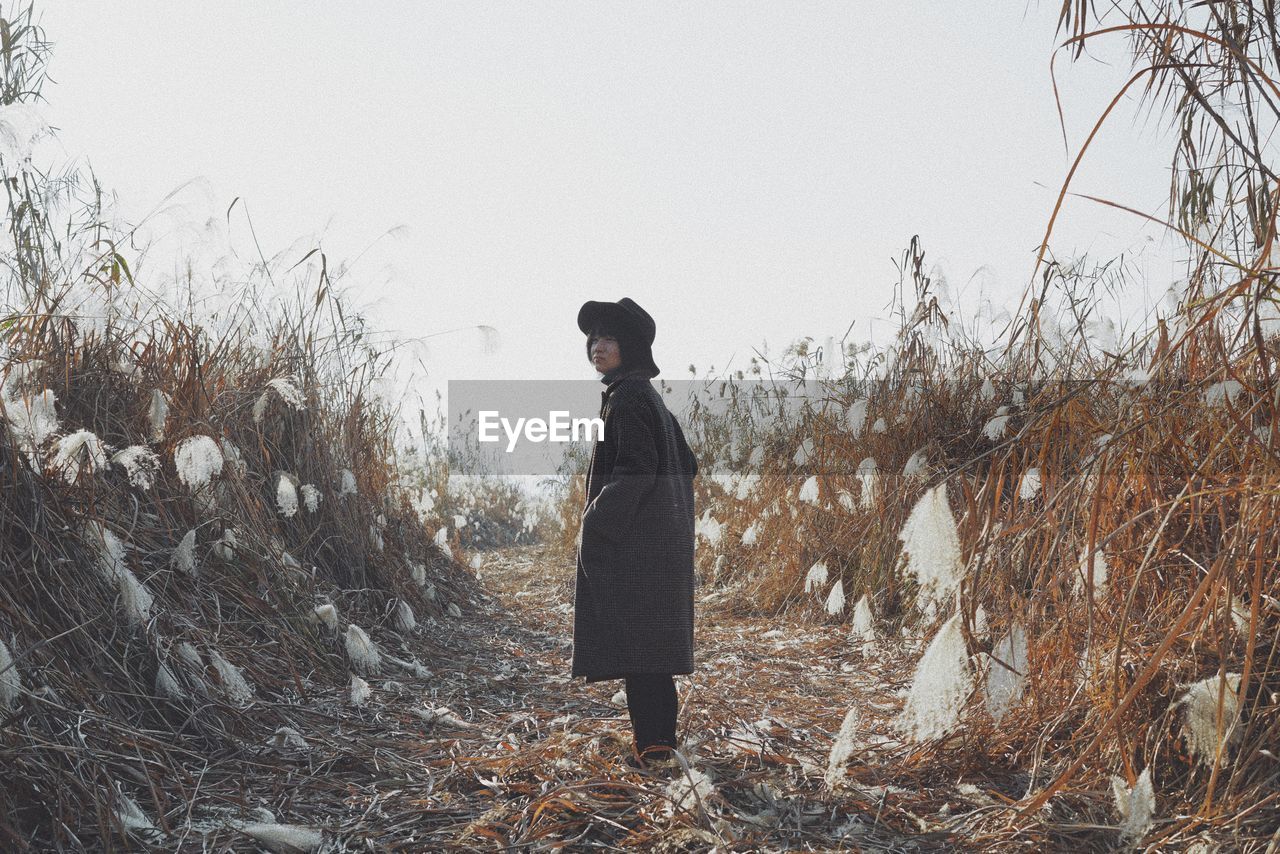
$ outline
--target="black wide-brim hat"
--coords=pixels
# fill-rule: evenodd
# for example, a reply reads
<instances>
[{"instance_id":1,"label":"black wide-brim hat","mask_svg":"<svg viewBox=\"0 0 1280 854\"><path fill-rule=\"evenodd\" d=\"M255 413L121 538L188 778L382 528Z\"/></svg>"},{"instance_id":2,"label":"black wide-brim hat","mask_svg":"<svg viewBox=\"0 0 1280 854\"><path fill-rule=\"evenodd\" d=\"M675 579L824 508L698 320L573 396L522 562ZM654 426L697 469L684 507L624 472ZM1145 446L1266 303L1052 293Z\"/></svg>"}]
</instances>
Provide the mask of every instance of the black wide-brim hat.
<instances>
[{"instance_id":1,"label":"black wide-brim hat","mask_svg":"<svg viewBox=\"0 0 1280 854\"><path fill-rule=\"evenodd\" d=\"M654 362L651 349L656 335L656 325L652 317L632 299L625 297L616 302L588 301L579 309L577 321L579 329L585 334L590 334L593 328L600 326L615 330L624 338L624 351L629 366L648 371L651 378L659 374L659 369Z\"/></svg>"}]
</instances>

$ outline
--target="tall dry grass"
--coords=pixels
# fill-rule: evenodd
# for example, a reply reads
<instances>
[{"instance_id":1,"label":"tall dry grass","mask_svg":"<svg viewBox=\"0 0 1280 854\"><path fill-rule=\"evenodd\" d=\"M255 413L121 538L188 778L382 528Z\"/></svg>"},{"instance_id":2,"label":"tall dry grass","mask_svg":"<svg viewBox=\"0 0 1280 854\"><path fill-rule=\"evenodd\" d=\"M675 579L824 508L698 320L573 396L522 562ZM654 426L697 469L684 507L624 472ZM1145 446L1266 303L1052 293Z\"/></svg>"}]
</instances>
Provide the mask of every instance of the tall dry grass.
<instances>
[{"instance_id":1,"label":"tall dry grass","mask_svg":"<svg viewBox=\"0 0 1280 854\"><path fill-rule=\"evenodd\" d=\"M1129 90L1178 130L1167 227L1186 241L1191 257L1176 312L1119 341L1100 335L1096 272L1054 260L1048 250L1056 207L1027 297L994 352L942 313L916 240L902 258L908 292L897 342L883 354L849 346L837 355L837 375L818 383L807 342L770 367L793 403L779 403L742 375L706 383L705 404L693 406L689 427L705 473L699 486L699 573L728 591L718 598L745 612L794 614L843 626L866 594L880 638L935 637L952 615L960 614L967 672L946 675L965 688L961 709L933 708L947 731L908 753L913 768L926 760L956 778L1021 780L1005 808L980 812L963 826L971 839L996 847L1091 844L1220 845L1232 850L1274 848L1280 823L1276 757L1280 736L1280 465L1276 220L1280 186L1272 137L1280 117L1280 47L1274 3L1143 2L1108 6L1065 2L1062 20L1069 55L1092 39L1129 37L1136 66ZM946 491L960 543L957 594L936 601L923 592L898 535L922 495L940 484ZM859 462L875 460L878 486L864 506ZM575 535L581 491L565 502L566 546ZM1026 637L1025 665L994 660L1011 657L1015 637ZM828 614L829 590L839 583L846 603ZM865 422L856 430L848 408L865 400Z\"/></svg>"},{"instance_id":2,"label":"tall dry grass","mask_svg":"<svg viewBox=\"0 0 1280 854\"><path fill-rule=\"evenodd\" d=\"M0 845L4 850L167 847L176 837L159 835L176 816L242 812L236 758L258 749L303 706L334 709L342 705L356 660L340 629L357 624L386 652L410 660L404 605L425 621L469 600L470 578L435 545L402 482L394 440L397 414L375 392L389 365L320 255L313 275L289 275L292 259L258 259L239 280L217 280L225 315L202 317L199 303L160 298L158 277L136 275L130 234L107 225L99 189L84 173L44 174L8 147L0 159L7 181L4 305L0 334L5 397L0 443L0 638L7 654L0 657ZM29 115L22 108L39 98L49 48L30 5L8 7L0 22L0 110L7 127ZM65 437L89 430L99 443L160 461L151 486L131 478L125 465L94 457L91 447L53 466ZM185 439L210 437L218 472L204 488L191 489L175 466L175 453ZM56 430L30 429L32 409L56 417ZM304 486L294 513L280 495ZM336 609L332 628L314 610L327 603ZM40 408L54 395L53 413Z\"/></svg>"}]
</instances>

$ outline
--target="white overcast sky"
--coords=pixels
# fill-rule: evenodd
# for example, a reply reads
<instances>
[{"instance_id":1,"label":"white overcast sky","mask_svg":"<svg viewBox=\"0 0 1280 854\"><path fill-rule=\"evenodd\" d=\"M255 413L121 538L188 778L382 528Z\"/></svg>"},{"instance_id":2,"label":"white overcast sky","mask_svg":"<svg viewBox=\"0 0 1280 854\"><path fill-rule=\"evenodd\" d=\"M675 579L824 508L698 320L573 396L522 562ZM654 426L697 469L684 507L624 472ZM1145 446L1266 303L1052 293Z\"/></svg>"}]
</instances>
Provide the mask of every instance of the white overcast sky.
<instances>
[{"instance_id":1,"label":"white overcast sky","mask_svg":"<svg viewBox=\"0 0 1280 854\"><path fill-rule=\"evenodd\" d=\"M42 21L55 47L47 110L67 158L86 158L127 217L139 217L182 182L200 176L212 193L202 202L219 216L235 196L245 200L268 255L302 238L319 241L331 259L354 258L385 231L401 229L365 253L348 277L379 324L413 336L482 323L498 328L502 347L487 356L468 334L432 338L430 379L593 377L574 318L583 300L633 297L657 320L656 360L670 379L688 378L687 366L744 367L754 345L776 349L799 336L887 334L887 307L897 275L892 261L916 233L970 311L981 291L999 303L1017 303L1070 157L1061 140L1049 74L1058 2L946 4L934 2L372 2L349 4L255 0L88 3L60 0L45 5ZM1160 214L1167 190L1168 139L1129 103L1101 134L1075 188ZM1075 199L1068 202L1053 244L1059 255L1141 253L1139 269L1156 301L1175 275L1175 252L1157 229L1130 216ZM1071 155L1129 70L1120 41L1099 60L1057 61Z\"/></svg>"}]
</instances>

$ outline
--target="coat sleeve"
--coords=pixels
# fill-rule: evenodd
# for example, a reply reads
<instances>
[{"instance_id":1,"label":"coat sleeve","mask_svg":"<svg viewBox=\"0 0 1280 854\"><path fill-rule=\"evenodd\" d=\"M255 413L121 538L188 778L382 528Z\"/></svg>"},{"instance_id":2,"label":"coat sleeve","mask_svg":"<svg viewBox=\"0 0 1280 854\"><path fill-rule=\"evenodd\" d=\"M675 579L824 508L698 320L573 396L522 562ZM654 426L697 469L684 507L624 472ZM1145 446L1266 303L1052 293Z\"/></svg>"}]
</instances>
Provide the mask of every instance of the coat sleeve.
<instances>
[{"instance_id":1,"label":"coat sleeve","mask_svg":"<svg viewBox=\"0 0 1280 854\"><path fill-rule=\"evenodd\" d=\"M636 518L641 499L654 483L658 466L657 440L652 429L637 406L627 402L614 407L606 421L606 430L617 451L610 479L584 512L582 527L584 537L594 534L619 544Z\"/></svg>"}]
</instances>

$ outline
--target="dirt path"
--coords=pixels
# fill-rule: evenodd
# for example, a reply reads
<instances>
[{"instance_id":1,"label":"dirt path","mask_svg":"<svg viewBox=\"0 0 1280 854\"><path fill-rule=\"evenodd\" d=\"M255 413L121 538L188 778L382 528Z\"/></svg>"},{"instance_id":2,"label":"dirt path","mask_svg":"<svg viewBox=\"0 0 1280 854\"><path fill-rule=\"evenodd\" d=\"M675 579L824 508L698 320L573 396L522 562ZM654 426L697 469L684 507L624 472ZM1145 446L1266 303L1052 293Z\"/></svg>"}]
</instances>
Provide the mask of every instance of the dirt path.
<instances>
[{"instance_id":1,"label":"dirt path","mask_svg":"<svg viewBox=\"0 0 1280 854\"><path fill-rule=\"evenodd\" d=\"M679 679L682 753L695 773L641 774L622 763L630 747L629 723L619 681L587 685L567 679L571 639L573 565L540 547L486 553L479 574L483 593L456 617L425 618L400 649L382 637L386 654L429 662L431 673L386 666L365 705L354 707L346 690L332 690L326 701L274 706L283 721L310 740L305 747L283 743L260 748L260 760L246 768L236 811L270 821L322 827L328 850L538 850L753 851L808 850L923 851L963 849L965 821L998 804L999 794L957 785L954 772L913 763L907 748L887 738L911 664L882 650L857 651L836 627L788 625L732 616L732 594L704 597L698 609L696 674ZM178 847L243 846L247 841L225 817L193 816ZM829 787L824 780L830 748L848 708L859 707L858 750Z\"/></svg>"},{"instance_id":2,"label":"dirt path","mask_svg":"<svg viewBox=\"0 0 1280 854\"><path fill-rule=\"evenodd\" d=\"M682 754L711 784L677 804L698 774L641 775L622 763L631 739L620 681L588 685L567 679L572 630L572 565L537 547L489 553L478 575L490 598L446 629L440 640L460 657L438 671L429 703L446 706L471 728L440 726L436 734L462 764L435 793L457 820L432 822L417 839L441 845L547 848L632 847L668 850L937 850L955 846L944 826L953 820L924 777L910 781L878 780L873 758L901 747L880 737L901 701L894 695L909 664L855 650L835 627L806 627L732 617L725 597L704 597L698 612L698 673L680 680ZM824 783L830 746L850 705L857 703L861 712L860 739L866 746L833 793ZM937 781L950 794L951 781Z\"/></svg>"}]
</instances>

